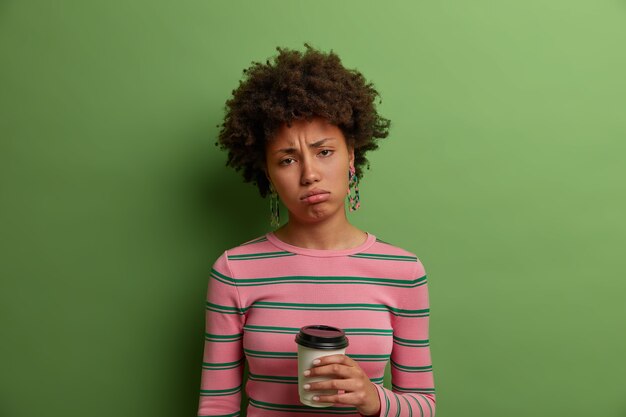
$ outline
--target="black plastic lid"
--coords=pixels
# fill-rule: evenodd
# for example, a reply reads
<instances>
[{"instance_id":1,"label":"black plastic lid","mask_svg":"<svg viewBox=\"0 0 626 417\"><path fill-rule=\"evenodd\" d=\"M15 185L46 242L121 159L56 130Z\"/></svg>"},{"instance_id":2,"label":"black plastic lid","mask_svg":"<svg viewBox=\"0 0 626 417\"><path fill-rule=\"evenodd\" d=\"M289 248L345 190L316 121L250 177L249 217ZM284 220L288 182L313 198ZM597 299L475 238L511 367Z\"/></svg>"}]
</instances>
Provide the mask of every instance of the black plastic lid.
<instances>
[{"instance_id":1,"label":"black plastic lid","mask_svg":"<svg viewBox=\"0 0 626 417\"><path fill-rule=\"evenodd\" d=\"M344 331L338 328L325 325L309 325L301 328L295 339L296 343L305 347L316 349L341 349L347 347L349 343Z\"/></svg>"}]
</instances>

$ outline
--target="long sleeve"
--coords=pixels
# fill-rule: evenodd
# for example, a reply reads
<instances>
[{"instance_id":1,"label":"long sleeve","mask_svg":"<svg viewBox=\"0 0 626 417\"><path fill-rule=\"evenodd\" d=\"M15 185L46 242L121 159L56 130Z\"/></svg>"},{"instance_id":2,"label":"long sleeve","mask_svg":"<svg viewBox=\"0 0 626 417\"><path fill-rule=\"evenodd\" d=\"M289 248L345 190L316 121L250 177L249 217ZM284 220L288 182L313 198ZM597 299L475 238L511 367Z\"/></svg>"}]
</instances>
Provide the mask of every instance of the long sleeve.
<instances>
[{"instance_id":1,"label":"long sleeve","mask_svg":"<svg viewBox=\"0 0 626 417\"><path fill-rule=\"evenodd\" d=\"M227 251L223 253L214 263L209 280L206 302L205 329L205 337L199 403L198 416L235 417L240 416L240 407L244 358L242 344L244 313L240 301L238 290L229 268Z\"/></svg>"},{"instance_id":2,"label":"long sleeve","mask_svg":"<svg viewBox=\"0 0 626 417\"><path fill-rule=\"evenodd\" d=\"M435 392L429 340L429 314L430 316L428 289L424 267L418 259L416 265L414 277L415 281L414 286L404 290L398 302L398 307L391 310L393 331L393 344L391 356L391 369L392 391L376 384L381 404L380 417L396 416L401 417L435 417Z\"/></svg>"}]
</instances>

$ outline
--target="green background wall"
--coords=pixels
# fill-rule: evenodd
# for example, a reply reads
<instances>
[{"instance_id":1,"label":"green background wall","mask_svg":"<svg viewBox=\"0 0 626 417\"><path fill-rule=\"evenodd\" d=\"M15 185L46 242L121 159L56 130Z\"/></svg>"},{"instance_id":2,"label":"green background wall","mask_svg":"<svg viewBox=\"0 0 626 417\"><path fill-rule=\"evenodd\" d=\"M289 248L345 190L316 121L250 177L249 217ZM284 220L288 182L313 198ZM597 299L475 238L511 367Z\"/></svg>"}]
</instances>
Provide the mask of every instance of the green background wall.
<instances>
[{"instance_id":1,"label":"green background wall","mask_svg":"<svg viewBox=\"0 0 626 417\"><path fill-rule=\"evenodd\" d=\"M613 0L332 1L54 1L0 1L0 359L0 417L194 416L197 406L203 338L205 292L210 266L221 251L269 231L269 204L225 165L225 155L214 146L224 103L249 63L274 55L276 45L302 49L304 42L338 53L346 66L360 69L382 94L381 112L393 121L391 135L371 157L372 166L362 182L362 209L350 217L356 225L418 254L427 269L431 295L431 343L440 417L529 416L626 416L626 285L623 262L626 245L626 47L626 2Z\"/></svg>"}]
</instances>

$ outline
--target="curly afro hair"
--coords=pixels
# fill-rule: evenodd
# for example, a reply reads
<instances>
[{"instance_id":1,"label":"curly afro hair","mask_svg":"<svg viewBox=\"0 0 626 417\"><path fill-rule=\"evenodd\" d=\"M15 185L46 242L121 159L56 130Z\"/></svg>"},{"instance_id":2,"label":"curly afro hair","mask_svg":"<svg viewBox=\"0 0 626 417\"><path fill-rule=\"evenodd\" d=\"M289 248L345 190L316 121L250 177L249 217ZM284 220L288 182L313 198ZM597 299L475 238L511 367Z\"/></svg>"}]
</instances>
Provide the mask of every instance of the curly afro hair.
<instances>
[{"instance_id":1,"label":"curly afro hair","mask_svg":"<svg viewBox=\"0 0 626 417\"><path fill-rule=\"evenodd\" d=\"M390 121L380 116L375 107L375 100L379 95L371 83L367 82L361 73L355 70L346 69L334 52L324 53L305 43L306 52L277 47L278 55L265 63L253 62L250 68L243 70L244 78L233 92L233 97L226 102L226 114L220 130L218 143L222 149L228 150L227 166L231 166L237 171L243 170L244 181L256 184L262 197L269 193L269 182L265 173L265 146L277 129L285 124L289 127L294 120L322 117L341 129L349 146L354 147L356 175L361 179L363 165L370 167L364 153L379 148L376 139L388 137Z\"/></svg>"}]
</instances>

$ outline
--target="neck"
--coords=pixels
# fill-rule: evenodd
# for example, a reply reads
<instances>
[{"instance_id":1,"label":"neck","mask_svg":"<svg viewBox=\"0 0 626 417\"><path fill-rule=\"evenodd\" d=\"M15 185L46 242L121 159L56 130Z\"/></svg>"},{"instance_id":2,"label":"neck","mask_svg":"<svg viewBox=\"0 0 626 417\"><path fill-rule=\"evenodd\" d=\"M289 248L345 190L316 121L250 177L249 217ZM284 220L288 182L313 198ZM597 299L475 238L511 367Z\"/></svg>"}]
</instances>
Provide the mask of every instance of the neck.
<instances>
[{"instance_id":1,"label":"neck","mask_svg":"<svg viewBox=\"0 0 626 417\"><path fill-rule=\"evenodd\" d=\"M299 247L310 249L335 250L349 249L358 246L364 242L366 238L366 233L360 230L348 222L344 212L344 216L339 216L334 219L312 223L300 223L293 220L291 215L289 222L274 232L277 237L284 242Z\"/></svg>"}]
</instances>

